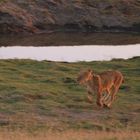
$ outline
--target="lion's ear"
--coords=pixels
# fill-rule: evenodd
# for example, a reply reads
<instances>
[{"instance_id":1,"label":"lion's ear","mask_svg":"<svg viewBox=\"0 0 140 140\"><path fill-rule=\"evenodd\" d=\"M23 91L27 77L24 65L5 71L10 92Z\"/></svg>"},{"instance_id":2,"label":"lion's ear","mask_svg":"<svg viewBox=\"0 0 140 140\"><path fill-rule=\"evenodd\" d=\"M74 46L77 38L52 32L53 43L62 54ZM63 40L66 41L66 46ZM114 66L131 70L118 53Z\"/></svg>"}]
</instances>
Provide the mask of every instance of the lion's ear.
<instances>
[{"instance_id":1,"label":"lion's ear","mask_svg":"<svg viewBox=\"0 0 140 140\"><path fill-rule=\"evenodd\" d=\"M93 70L89 69L88 68L88 72L91 74L93 74Z\"/></svg>"},{"instance_id":2,"label":"lion's ear","mask_svg":"<svg viewBox=\"0 0 140 140\"><path fill-rule=\"evenodd\" d=\"M92 70L90 69L88 69L88 72L92 72Z\"/></svg>"}]
</instances>

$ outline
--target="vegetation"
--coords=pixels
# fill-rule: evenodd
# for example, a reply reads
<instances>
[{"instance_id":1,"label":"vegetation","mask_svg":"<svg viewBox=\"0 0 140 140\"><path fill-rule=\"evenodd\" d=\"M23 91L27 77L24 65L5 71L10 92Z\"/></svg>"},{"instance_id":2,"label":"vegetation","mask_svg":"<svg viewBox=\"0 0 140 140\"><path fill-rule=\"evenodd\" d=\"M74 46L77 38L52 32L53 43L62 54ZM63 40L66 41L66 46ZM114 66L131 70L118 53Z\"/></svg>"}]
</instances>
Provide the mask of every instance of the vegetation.
<instances>
[{"instance_id":1,"label":"vegetation","mask_svg":"<svg viewBox=\"0 0 140 140\"><path fill-rule=\"evenodd\" d=\"M97 62L88 62L66 63L43 61L40 62L31 60L0 60L0 128L3 130L7 129L12 131L17 130L26 130L33 133L43 131L61 131L74 130L103 131L140 131L140 103L139 105L140 98L139 94L140 90L140 85L139 87L140 79L140 57L136 57L128 60L121 60L123 59L109 61ZM120 70L123 74L125 78L125 82L121 87L117 96L117 99L114 103L112 109L103 108L103 109L98 108L95 102L96 96L94 98L94 103L92 104L88 103L86 96L86 89L76 83L76 78L79 71L88 68L92 68L96 72L101 72L110 69Z\"/></svg>"}]
</instances>

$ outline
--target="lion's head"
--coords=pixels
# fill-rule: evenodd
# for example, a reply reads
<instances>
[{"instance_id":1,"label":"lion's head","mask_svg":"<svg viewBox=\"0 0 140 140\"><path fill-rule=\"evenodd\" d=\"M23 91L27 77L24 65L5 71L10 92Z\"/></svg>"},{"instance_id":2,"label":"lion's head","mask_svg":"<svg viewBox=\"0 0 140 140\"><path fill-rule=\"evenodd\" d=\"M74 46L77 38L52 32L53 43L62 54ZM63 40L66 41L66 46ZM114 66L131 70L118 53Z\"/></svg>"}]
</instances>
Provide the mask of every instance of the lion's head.
<instances>
[{"instance_id":1,"label":"lion's head","mask_svg":"<svg viewBox=\"0 0 140 140\"><path fill-rule=\"evenodd\" d=\"M88 81L93 77L93 71L90 69L89 69L85 71L80 73L78 77L77 78L77 82L80 84L84 84Z\"/></svg>"}]
</instances>

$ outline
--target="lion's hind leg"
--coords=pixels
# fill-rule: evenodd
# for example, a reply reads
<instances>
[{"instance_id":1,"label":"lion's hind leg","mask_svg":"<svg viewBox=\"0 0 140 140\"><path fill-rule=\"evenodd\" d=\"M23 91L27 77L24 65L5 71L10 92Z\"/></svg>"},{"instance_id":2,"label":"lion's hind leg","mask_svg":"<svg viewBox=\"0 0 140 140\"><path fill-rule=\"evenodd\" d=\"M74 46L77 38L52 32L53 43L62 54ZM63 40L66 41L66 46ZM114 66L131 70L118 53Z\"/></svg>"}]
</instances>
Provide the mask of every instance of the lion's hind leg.
<instances>
[{"instance_id":1,"label":"lion's hind leg","mask_svg":"<svg viewBox=\"0 0 140 140\"><path fill-rule=\"evenodd\" d=\"M102 100L104 107L107 107L107 105L111 99L110 96L111 96L111 92L110 89L107 89L102 98Z\"/></svg>"},{"instance_id":2,"label":"lion's hind leg","mask_svg":"<svg viewBox=\"0 0 140 140\"><path fill-rule=\"evenodd\" d=\"M111 94L111 98L110 102L108 102L107 106L110 107L115 100L116 98L116 93L118 92L119 88L119 86L115 87L113 87L113 90Z\"/></svg>"},{"instance_id":3,"label":"lion's hind leg","mask_svg":"<svg viewBox=\"0 0 140 140\"><path fill-rule=\"evenodd\" d=\"M122 79L123 81L122 77L117 80L116 81L113 87L113 89L111 95L111 101L108 103L108 107L110 107L116 98L116 95L118 91L121 84L122 84Z\"/></svg>"}]
</instances>

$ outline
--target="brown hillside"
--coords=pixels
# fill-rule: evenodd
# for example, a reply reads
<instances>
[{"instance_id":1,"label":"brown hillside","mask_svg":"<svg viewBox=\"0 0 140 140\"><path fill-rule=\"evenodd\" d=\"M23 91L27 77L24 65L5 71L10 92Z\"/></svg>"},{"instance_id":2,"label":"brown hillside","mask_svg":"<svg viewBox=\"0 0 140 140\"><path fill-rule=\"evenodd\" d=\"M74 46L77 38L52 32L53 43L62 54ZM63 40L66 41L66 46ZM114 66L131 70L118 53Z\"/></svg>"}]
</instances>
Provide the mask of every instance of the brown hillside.
<instances>
[{"instance_id":1,"label":"brown hillside","mask_svg":"<svg viewBox=\"0 0 140 140\"><path fill-rule=\"evenodd\" d=\"M100 32L109 31L114 31L112 32L121 31L135 31L140 32L140 0L25 0L0 0L0 33L7 33L12 32L16 33L21 32L25 33L26 32L36 33L40 32L61 31L102 31Z\"/></svg>"}]
</instances>

